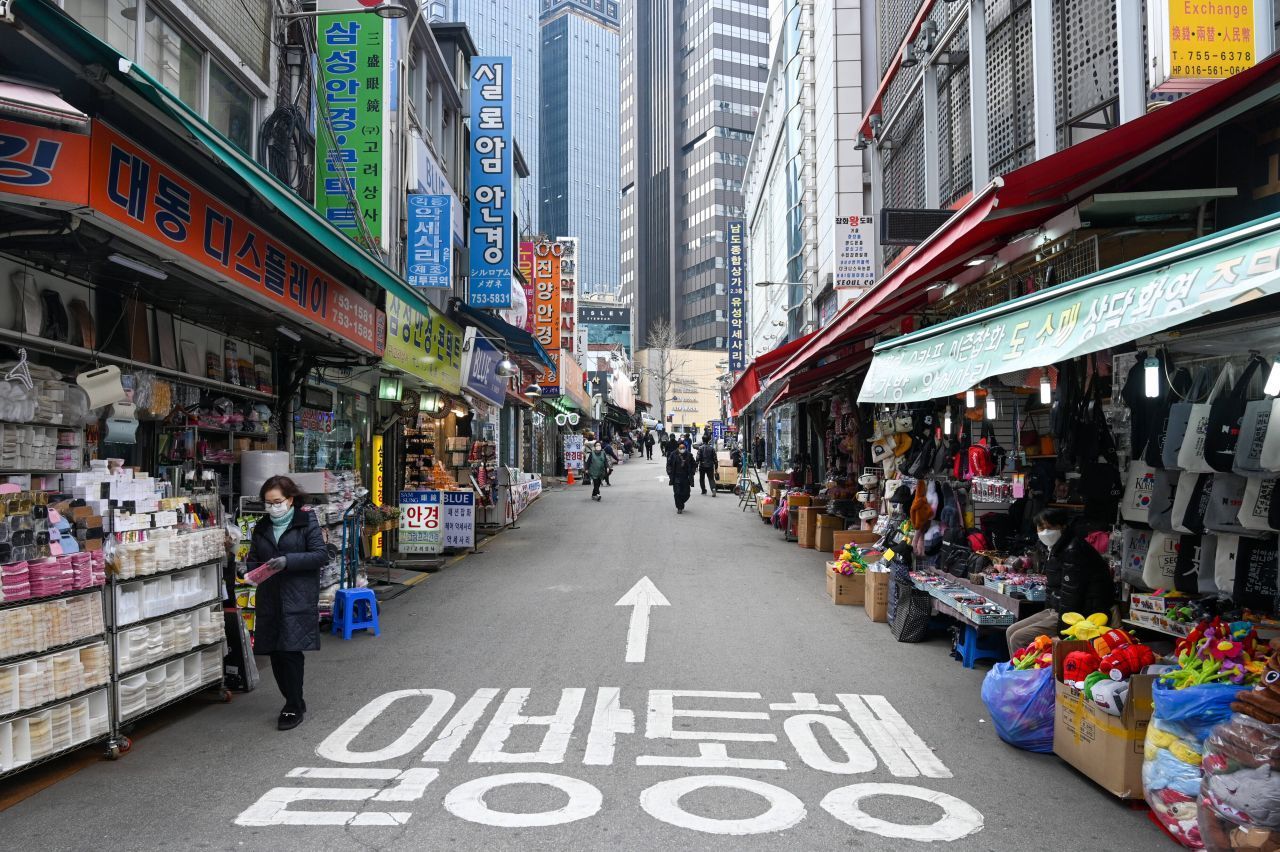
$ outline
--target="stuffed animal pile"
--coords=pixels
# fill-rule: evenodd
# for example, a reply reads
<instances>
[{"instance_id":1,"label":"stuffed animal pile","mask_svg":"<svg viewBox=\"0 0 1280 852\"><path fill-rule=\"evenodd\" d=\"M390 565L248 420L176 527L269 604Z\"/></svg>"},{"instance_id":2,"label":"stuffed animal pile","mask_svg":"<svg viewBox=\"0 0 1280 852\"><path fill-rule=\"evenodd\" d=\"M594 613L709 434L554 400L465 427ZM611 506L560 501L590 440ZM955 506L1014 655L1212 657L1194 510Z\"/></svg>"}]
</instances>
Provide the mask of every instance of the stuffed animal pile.
<instances>
[{"instance_id":1,"label":"stuffed animal pile","mask_svg":"<svg viewBox=\"0 0 1280 852\"><path fill-rule=\"evenodd\" d=\"M1013 654L1010 661L1014 669L1019 671L1048 668L1053 665L1053 641L1048 635L1040 635L1031 643Z\"/></svg>"},{"instance_id":2,"label":"stuffed animal pile","mask_svg":"<svg viewBox=\"0 0 1280 852\"><path fill-rule=\"evenodd\" d=\"M1064 634L1090 642L1090 649L1073 651L1067 654L1063 662L1062 681L1084 692L1086 699L1094 702L1104 712L1118 716L1122 714L1129 695L1129 679L1156 662L1155 654L1148 646L1136 642L1125 630L1106 627L1106 616L1097 613L1086 619L1076 613L1067 613L1062 618L1069 625Z\"/></svg>"}]
</instances>

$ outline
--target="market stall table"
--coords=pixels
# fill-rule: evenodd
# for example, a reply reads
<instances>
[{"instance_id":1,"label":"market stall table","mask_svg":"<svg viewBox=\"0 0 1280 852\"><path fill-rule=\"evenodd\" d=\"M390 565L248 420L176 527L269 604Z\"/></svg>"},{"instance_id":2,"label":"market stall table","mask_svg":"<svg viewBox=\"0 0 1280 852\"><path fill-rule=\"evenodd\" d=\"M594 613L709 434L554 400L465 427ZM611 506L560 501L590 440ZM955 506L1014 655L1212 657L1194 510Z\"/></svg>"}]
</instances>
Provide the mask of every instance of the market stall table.
<instances>
[{"instance_id":1,"label":"market stall table","mask_svg":"<svg viewBox=\"0 0 1280 852\"><path fill-rule=\"evenodd\" d=\"M980 623L967 613L947 603L935 595L931 595L933 612L955 619L960 625L962 633L956 649L965 668L974 668L976 662L981 659L1004 660L1008 658L1005 636L1006 625L986 625ZM982 584L937 570L925 568L917 572L942 579L952 586L963 587L976 596L981 596L1013 613L1015 623L1045 609L1045 602L1010 597ZM929 590L927 585L915 584L918 589Z\"/></svg>"}]
</instances>

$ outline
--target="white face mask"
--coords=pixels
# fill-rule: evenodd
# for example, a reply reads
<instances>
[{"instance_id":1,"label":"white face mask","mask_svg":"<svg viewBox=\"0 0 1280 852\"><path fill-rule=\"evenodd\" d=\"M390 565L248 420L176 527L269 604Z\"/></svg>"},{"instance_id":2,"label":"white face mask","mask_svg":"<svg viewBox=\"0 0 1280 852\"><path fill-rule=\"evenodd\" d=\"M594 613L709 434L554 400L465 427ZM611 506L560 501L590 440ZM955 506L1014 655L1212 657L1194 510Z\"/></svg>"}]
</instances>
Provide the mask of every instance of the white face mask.
<instances>
[{"instance_id":1,"label":"white face mask","mask_svg":"<svg viewBox=\"0 0 1280 852\"><path fill-rule=\"evenodd\" d=\"M1059 542L1062 536L1062 531L1055 529L1047 529L1038 531L1038 538L1045 546L1051 549Z\"/></svg>"},{"instance_id":2,"label":"white face mask","mask_svg":"<svg viewBox=\"0 0 1280 852\"><path fill-rule=\"evenodd\" d=\"M282 518L292 510L292 505L289 503L284 503L280 504L268 504L266 507L267 514L273 519L278 519Z\"/></svg>"}]
</instances>

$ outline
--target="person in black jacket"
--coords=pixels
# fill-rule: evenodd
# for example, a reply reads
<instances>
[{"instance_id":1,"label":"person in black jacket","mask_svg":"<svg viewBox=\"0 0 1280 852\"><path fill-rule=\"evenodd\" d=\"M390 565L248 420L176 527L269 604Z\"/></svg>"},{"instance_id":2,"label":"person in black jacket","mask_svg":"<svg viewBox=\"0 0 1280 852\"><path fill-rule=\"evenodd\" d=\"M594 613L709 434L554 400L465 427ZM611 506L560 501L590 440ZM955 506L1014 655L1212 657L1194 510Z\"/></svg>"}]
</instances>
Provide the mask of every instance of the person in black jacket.
<instances>
[{"instance_id":1,"label":"person in black jacket","mask_svg":"<svg viewBox=\"0 0 1280 852\"><path fill-rule=\"evenodd\" d=\"M698 480L702 495L707 495L707 483L710 482L712 497L717 496L716 487L716 471L718 460L716 451L710 443L704 442L698 450L697 458L698 468Z\"/></svg>"},{"instance_id":2,"label":"person in black jacket","mask_svg":"<svg viewBox=\"0 0 1280 852\"><path fill-rule=\"evenodd\" d=\"M268 514L254 526L246 566L250 571L264 564L281 570L256 587L254 652L270 654L273 674L285 701L278 719L278 729L283 730L295 729L303 720L307 706L303 696L304 651L319 650L319 574L329 559L324 537L314 514L301 508L301 490L289 477L275 475L264 482L259 492Z\"/></svg>"},{"instance_id":3,"label":"person in black jacket","mask_svg":"<svg viewBox=\"0 0 1280 852\"><path fill-rule=\"evenodd\" d=\"M682 514L690 495L696 463L687 445L678 445L678 448L671 451L668 456L666 470L673 491L674 499L678 514Z\"/></svg>"},{"instance_id":4,"label":"person in black jacket","mask_svg":"<svg viewBox=\"0 0 1280 852\"><path fill-rule=\"evenodd\" d=\"M655 442L652 432L647 432L644 434L643 443L644 449L647 460L652 460L653 456L652 455Z\"/></svg>"},{"instance_id":5,"label":"person in black jacket","mask_svg":"<svg viewBox=\"0 0 1280 852\"><path fill-rule=\"evenodd\" d=\"M1100 553L1082 537L1071 531L1069 515L1063 509L1042 510L1036 517L1037 534L1041 544L1041 566L1046 578L1046 609L1009 627L1006 633L1010 653L1028 645L1039 635L1059 636L1061 615L1068 612L1077 612L1086 617L1099 612L1110 615L1115 596L1114 580L1107 564Z\"/></svg>"}]
</instances>

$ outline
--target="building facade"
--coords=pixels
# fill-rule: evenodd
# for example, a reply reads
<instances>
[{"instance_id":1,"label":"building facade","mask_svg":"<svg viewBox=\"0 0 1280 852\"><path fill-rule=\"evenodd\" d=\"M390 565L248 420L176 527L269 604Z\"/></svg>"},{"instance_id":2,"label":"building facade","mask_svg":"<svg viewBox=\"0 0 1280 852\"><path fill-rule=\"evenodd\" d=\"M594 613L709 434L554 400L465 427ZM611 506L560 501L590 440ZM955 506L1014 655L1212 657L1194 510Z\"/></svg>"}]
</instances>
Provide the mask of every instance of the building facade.
<instances>
[{"instance_id":1,"label":"building facade","mask_svg":"<svg viewBox=\"0 0 1280 852\"><path fill-rule=\"evenodd\" d=\"M659 0L625 6L623 17L621 129L621 271L623 296L633 304L637 346L643 344L656 321L670 320L690 348L723 350L727 341L725 235L728 220L743 216L742 180L767 73L769 28L767 0Z\"/></svg>"},{"instance_id":2,"label":"building facade","mask_svg":"<svg viewBox=\"0 0 1280 852\"><path fill-rule=\"evenodd\" d=\"M618 126L619 81L618 76L619 8L616 0L542 0L540 78L541 94L539 160L537 174L540 181L540 226L548 233L578 236L581 248L578 282L579 294L617 292L619 270L619 160L614 128Z\"/></svg>"}]
</instances>

